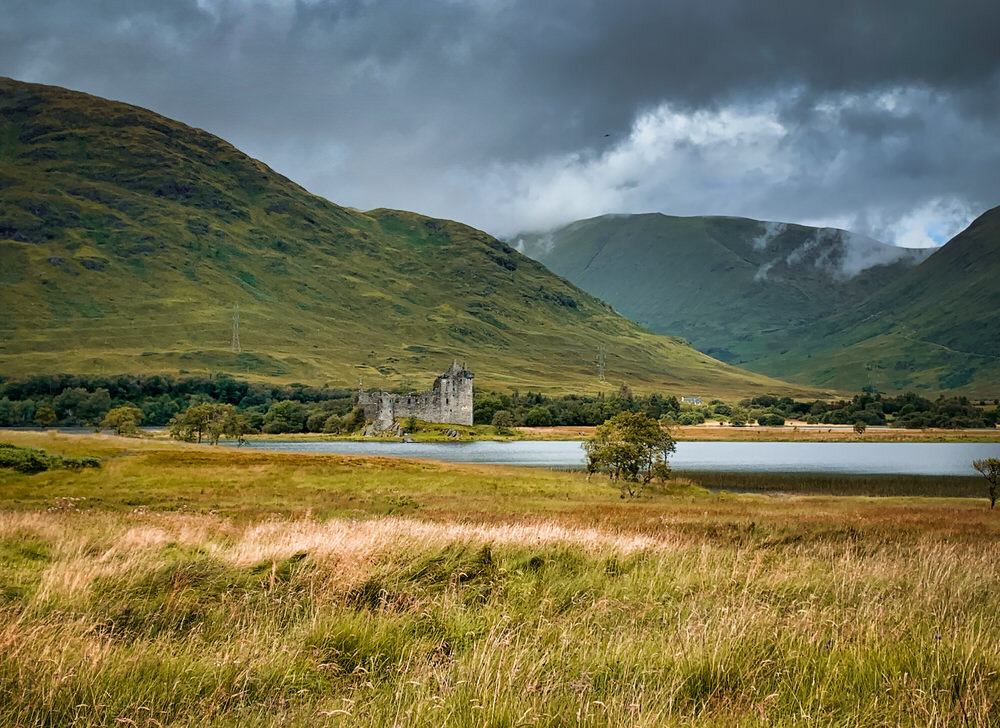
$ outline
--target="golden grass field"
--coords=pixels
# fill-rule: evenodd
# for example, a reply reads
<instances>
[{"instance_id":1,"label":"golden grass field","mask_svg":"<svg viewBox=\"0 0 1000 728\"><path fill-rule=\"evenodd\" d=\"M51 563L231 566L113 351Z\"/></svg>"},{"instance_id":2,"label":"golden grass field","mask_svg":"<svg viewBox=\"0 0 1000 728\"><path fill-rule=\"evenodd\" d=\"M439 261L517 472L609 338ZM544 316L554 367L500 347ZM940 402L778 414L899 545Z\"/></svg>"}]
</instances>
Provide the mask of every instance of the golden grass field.
<instances>
[{"instance_id":1,"label":"golden grass field","mask_svg":"<svg viewBox=\"0 0 1000 728\"><path fill-rule=\"evenodd\" d=\"M0 475L0 726L666 726L991 726L1000 724L1000 512L989 512L984 498L864 498L712 493L689 482L667 483L636 501L623 501L611 484L574 473L336 456L265 453L109 437L2 432L0 440L63 454L101 456L101 469Z\"/></svg>"}]
</instances>

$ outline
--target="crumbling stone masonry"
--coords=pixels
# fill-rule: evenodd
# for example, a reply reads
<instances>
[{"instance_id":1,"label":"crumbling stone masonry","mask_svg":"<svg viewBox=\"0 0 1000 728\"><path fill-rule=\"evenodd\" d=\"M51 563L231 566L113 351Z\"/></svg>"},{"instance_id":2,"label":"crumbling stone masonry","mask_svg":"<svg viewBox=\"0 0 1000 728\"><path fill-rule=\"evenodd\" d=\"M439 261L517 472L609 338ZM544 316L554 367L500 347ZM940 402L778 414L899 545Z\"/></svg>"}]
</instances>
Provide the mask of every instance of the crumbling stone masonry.
<instances>
[{"instance_id":1,"label":"crumbling stone masonry","mask_svg":"<svg viewBox=\"0 0 1000 728\"><path fill-rule=\"evenodd\" d=\"M384 391L367 392L359 390L358 403L364 410L365 417L374 424L374 429L384 431L392 428L396 420L412 416L425 422L473 425L473 374L456 360L450 368L435 380L431 392L396 394Z\"/></svg>"}]
</instances>

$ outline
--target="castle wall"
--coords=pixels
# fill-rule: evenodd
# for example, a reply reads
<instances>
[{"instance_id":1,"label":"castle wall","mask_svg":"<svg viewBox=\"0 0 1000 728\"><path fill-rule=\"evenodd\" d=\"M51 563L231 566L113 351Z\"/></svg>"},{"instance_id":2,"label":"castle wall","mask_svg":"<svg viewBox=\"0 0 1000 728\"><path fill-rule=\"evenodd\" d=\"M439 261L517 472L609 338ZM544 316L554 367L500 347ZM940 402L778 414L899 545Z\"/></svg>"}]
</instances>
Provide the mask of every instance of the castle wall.
<instances>
[{"instance_id":1,"label":"castle wall","mask_svg":"<svg viewBox=\"0 0 1000 728\"><path fill-rule=\"evenodd\" d=\"M358 402L364 409L366 419L375 423L378 429L389 429L395 421L411 416L427 422L471 425L473 421L473 374L455 362L450 369L435 380L432 390L428 392L399 395L381 391L373 393L359 392Z\"/></svg>"}]
</instances>

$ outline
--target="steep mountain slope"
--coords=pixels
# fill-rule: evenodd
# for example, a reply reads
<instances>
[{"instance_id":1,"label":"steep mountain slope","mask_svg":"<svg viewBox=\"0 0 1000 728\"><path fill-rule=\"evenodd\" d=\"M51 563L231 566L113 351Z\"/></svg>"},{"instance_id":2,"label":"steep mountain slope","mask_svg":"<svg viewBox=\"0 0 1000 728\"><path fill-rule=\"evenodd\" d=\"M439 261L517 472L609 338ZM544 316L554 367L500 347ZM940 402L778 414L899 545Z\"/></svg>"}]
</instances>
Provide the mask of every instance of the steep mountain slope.
<instances>
[{"instance_id":1,"label":"steep mountain slope","mask_svg":"<svg viewBox=\"0 0 1000 728\"><path fill-rule=\"evenodd\" d=\"M722 394L796 389L719 363L673 339L652 335L609 310L605 305L485 233L460 224L388 209L363 213L319 199L218 138L142 109L62 89L0 79L0 373L8 376L39 372L227 372L247 377L353 385L362 375L369 384L423 387L455 357L467 361L481 388L596 389L597 345L606 347L608 388L625 381L635 387ZM239 353L231 350L234 305L239 305Z\"/></svg>"},{"instance_id":2,"label":"steep mountain slope","mask_svg":"<svg viewBox=\"0 0 1000 728\"><path fill-rule=\"evenodd\" d=\"M611 215L579 221L550 233L517 236L514 245L581 287L611 303L619 312L657 332L685 337L699 349L724 360L752 365L774 348L785 349L784 332L790 327L812 323L898 276L929 253L890 246L845 231L727 217L674 217L657 214Z\"/></svg>"},{"instance_id":3,"label":"steep mountain slope","mask_svg":"<svg viewBox=\"0 0 1000 728\"><path fill-rule=\"evenodd\" d=\"M1000 208L989 211L938 251L906 250L836 230L718 217L677 218L660 215L607 216L581 221L546 235L521 235L512 242L520 249L654 331L683 336L701 350L744 367L784 379L845 390L870 386L889 391L912 389L928 392L953 389L963 393L996 397L1000 389Z\"/></svg>"},{"instance_id":4,"label":"steep mountain slope","mask_svg":"<svg viewBox=\"0 0 1000 728\"><path fill-rule=\"evenodd\" d=\"M760 369L777 375L804 372L810 376L805 381L843 386L847 375L865 376L882 389L955 389L972 394L995 397L1000 393L1000 266L1000 206L987 212L920 264L860 304L832 316L817 326L796 331L796 345L786 352L762 359Z\"/></svg>"}]
</instances>

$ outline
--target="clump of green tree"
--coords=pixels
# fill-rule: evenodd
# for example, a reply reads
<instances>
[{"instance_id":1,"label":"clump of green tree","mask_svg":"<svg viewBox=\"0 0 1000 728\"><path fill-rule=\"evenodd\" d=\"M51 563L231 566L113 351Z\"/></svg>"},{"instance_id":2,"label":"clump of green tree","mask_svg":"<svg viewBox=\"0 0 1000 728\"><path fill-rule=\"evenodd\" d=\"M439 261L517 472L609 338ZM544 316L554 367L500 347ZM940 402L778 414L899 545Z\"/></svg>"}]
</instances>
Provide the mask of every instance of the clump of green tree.
<instances>
[{"instance_id":1,"label":"clump of green tree","mask_svg":"<svg viewBox=\"0 0 1000 728\"><path fill-rule=\"evenodd\" d=\"M762 416L770 421L773 414L787 419L796 419L811 424L855 425L859 422L866 427L887 425L905 428L944 428L949 429L994 427L997 423L997 402L988 403L984 401L974 403L966 397L939 397L933 401L910 392L893 397L875 393L862 393L849 400L826 401L822 400L802 401L768 395L763 395L741 400L738 405L746 409L750 420L760 422Z\"/></svg>"},{"instance_id":2,"label":"clump of green tree","mask_svg":"<svg viewBox=\"0 0 1000 728\"><path fill-rule=\"evenodd\" d=\"M492 425L494 415L500 410L509 413L513 421L512 427L533 426L579 426L598 425L622 412L641 412L654 419L664 417L674 422L682 407L677 397L657 394L636 395L626 386L622 386L616 394L608 395L603 393L594 395L577 394L555 397L532 392L524 393L476 392L474 403L474 424Z\"/></svg>"},{"instance_id":3,"label":"clump of green tree","mask_svg":"<svg viewBox=\"0 0 1000 728\"><path fill-rule=\"evenodd\" d=\"M997 413L996 402L990 406L985 401L977 405L966 397L946 397L942 395L933 400L925 398L911 392L896 396L867 393L857 395L850 400L799 402L780 400L775 405L789 417L801 419L810 424L853 425L860 422L867 426L883 426L888 425L910 429L933 428L957 429L966 428L987 428L997 426Z\"/></svg>"},{"instance_id":4,"label":"clump of green tree","mask_svg":"<svg viewBox=\"0 0 1000 728\"><path fill-rule=\"evenodd\" d=\"M303 406L307 418L324 412L323 421L312 420L312 431L321 431L325 420L334 412L340 415L349 414L354 404L354 391L342 388L314 387L301 384L273 385L256 382L243 382L224 375L209 377L176 377L153 375L80 376L75 375L41 375L24 379L0 379L0 426L31 426L50 427L99 426L104 416L115 407L132 405L142 412L142 424L157 427L167 425L173 416L186 411L191 405L203 402L233 405L258 431L263 425L263 418L275 402L292 401Z\"/></svg>"},{"instance_id":5,"label":"clump of green tree","mask_svg":"<svg viewBox=\"0 0 1000 728\"><path fill-rule=\"evenodd\" d=\"M491 423L498 435L508 435L513 431L514 425L514 420L512 414L506 410L497 410L494 414Z\"/></svg>"},{"instance_id":6,"label":"clump of green tree","mask_svg":"<svg viewBox=\"0 0 1000 728\"><path fill-rule=\"evenodd\" d=\"M10 443L0 443L0 468L12 469L19 472L31 474L48 470L61 469L71 469L96 468L100 467L100 459L93 457L69 457L49 454L44 450L14 445Z\"/></svg>"},{"instance_id":7,"label":"clump of green tree","mask_svg":"<svg viewBox=\"0 0 1000 728\"><path fill-rule=\"evenodd\" d=\"M270 434L299 433L305 431L307 422L309 416L303 404L292 400L282 400L271 405L263 418L262 425L262 432Z\"/></svg>"},{"instance_id":8,"label":"clump of green tree","mask_svg":"<svg viewBox=\"0 0 1000 728\"><path fill-rule=\"evenodd\" d=\"M34 421L40 427L49 427L57 421L58 417L54 409L49 406L43 405L35 410Z\"/></svg>"},{"instance_id":9,"label":"clump of green tree","mask_svg":"<svg viewBox=\"0 0 1000 728\"><path fill-rule=\"evenodd\" d=\"M138 436L139 432L138 427L144 417L141 410L133 405L124 405L110 409L99 424L102 429L111 429L116 435L132 437Z\"/></svg>"},{"instance_id":10,"label":"clump of green tree","mask_svg":"<svg viewBox=\"0 0 1000 728\"><path fill-rule=\"evenodd\" d=\"M643 487L655 478L662 481L670 478L669 456L676 450L676 444L670 433L655 419L641 412L621 412L597 427L593 436L583 444L586 453L588 477L597 472L604 472L620 485L622 498L628 497L633 498L641 494Z\"/></svg>"},{"instance_id":11,"label":"clump of green tree","mask_svg":"<svg viewBox=\"0 0 1000 728\"><path fill-rule=\"evenodd\" d=\"M202 402L190 407L183 413L174 416L169 423L169 433L172 438L183 441L200 443L205 439L215 446L222 437L236 440L241 445L245 440L245 435L249 433L251 428L246 418L238 412L233 405Z\"/></svg>"},{"instance_id":12,"label":"clump of green tree","mask_svg":"<svg viewBox=\"0 0 1000 728\"><path fill-rule=\"evenodd\" d=\"M758 425L768 427L780 427L785 425L785 416L777 412L766 412L756 413L754 417Z\"/></svg>"},{"instance_id":13,"label":"clump of green tree","mask_svg":"<svg viewBox=\"0 0 1000 728\"><path fill-rule=\"evenodd\" d=\"M329 414L324 421L322 432L330 434L347 434L355 432L363 428L366 423L363 408L359 407L354 407L351 411L343 415L339 415L336 413ZM414 420L412 428L407 424L407 429L412 432L416 430L416 423Z\"/></svg>"},{"instance_id":14,"label":"clump of green tree","mask_svg":"<svg viewBox=\"0 0 1000 728\"><path fill-rule=\"evenodd\" d=\"M738 405L731 407L727 420L732 427L745 427L749 421L749 413L743 406Z\"/></svg>"}]
</instances>

